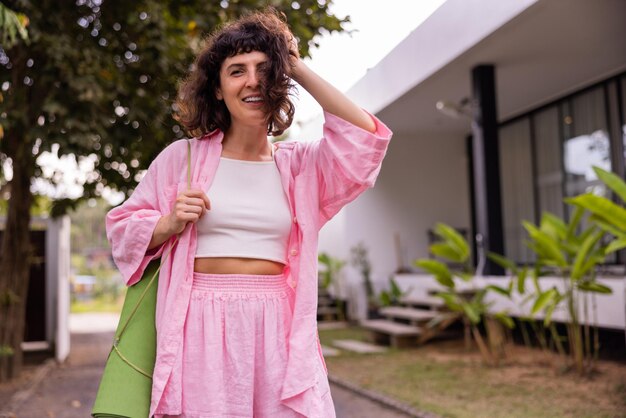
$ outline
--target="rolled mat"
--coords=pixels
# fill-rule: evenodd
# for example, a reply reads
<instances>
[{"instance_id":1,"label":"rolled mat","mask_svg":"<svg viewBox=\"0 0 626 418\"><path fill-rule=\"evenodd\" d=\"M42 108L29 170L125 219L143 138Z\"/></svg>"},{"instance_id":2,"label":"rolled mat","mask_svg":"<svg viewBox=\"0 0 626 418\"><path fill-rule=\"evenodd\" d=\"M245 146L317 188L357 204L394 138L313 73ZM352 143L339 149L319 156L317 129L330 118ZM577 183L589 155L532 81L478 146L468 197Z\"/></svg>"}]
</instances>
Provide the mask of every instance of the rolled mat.
<instances>
[{"instance_id":1,"label":"rolled mat","mask_svg":"<svg viewBox=\"0 0 626 418\"><path fill-rule=\"evenodd\" d=\"M150 262L146 268L141 280L128 288L115 336L113 346L109 354L92 411L92 416L98 418L116 417L139 418L147 418L149 413L153 373L156 355L156 340L155 317L158 277L150 280L156 274L159 267L159 259ZM146 292L141 302L139 301L144 291Z\"/></svg>"}]
</instances>

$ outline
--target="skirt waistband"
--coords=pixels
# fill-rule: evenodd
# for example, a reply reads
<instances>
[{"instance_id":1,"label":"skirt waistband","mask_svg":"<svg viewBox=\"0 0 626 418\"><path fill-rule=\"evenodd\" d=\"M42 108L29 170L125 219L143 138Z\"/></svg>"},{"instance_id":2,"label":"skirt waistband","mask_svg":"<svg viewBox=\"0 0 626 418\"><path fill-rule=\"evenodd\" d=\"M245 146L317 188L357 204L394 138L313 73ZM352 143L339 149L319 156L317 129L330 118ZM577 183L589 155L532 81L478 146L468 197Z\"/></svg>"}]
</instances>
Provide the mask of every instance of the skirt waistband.
<instances>
[{"instance_id":1,"label":"skirt waistband","mask_svg":"<svg viewBox=\"0 0 626 418\"><path fill-rule=\"evenodd\" d=\"M286 290L288 287L285 273L274 275L236 274L213 274L194 272L193 275L192 289L198 290L241 293L256 293L279 292Z\"/></svg>"}]
</instances>

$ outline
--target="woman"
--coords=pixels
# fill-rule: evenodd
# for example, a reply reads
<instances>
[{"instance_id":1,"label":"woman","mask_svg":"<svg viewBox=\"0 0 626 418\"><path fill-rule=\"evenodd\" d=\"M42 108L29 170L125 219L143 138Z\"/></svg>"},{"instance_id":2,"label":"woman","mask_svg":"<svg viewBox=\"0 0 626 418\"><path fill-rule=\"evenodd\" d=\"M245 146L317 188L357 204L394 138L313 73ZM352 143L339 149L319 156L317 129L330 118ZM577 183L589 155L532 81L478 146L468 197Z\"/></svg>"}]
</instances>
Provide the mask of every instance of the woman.
<instances>
[{"instance_id":1,"label":"woman","mask_svg":"<svg viewBox=\"0 0 626 418\"><path fill-rule=\"evenodd\" d=\"M300 61L292 33L274 11L258 12L230 24L211 35L179 92L178 119L195 138L191 139L192 188L187 189L187 140L175 141L159 154L129 199L106 215L107 232L115 261L129 286L137 282L150 260L160 257L179 233L181 238L163 263L159 279L156 316L157 336L157 358L154 371L150 417L312 417L327 418L335 415L316 327L317 291L317 237L319 229L345 205L374 183L392 133L378 120L358 107ZM325 110L324 138L314 143L268 142L267 135L279 135L291 124L294 108L289 98L293 80L307 90Z\"/></svg>"}]
</instances>

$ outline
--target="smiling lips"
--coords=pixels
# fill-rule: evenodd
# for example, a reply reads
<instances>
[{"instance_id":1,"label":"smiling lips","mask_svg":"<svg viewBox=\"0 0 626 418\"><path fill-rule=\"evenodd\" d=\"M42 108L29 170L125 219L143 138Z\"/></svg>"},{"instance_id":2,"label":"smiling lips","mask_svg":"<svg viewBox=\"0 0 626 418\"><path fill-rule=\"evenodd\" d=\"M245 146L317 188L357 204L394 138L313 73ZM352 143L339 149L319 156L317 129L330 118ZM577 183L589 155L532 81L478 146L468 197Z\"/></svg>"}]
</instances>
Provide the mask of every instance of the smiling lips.
<instances>
[{"instance_id":1,"label":"smiling lips","mask_svg":"<svg viewBox=\"0 0 626 418\"><path fill-rule=\"evenodd\" d=\"M260 96L250 96L243 99L243 101L247 103L261 103L263 100L264 99Z\"/></svg>"}]
</instances>

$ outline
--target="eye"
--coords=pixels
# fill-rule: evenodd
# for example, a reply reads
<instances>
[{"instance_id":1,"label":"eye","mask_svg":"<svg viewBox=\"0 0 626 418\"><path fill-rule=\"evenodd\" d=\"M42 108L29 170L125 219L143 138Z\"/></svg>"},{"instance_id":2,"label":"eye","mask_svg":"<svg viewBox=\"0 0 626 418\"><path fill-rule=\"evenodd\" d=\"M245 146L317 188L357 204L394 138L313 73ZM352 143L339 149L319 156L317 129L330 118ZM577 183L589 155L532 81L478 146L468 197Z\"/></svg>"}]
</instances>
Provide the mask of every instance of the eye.
<instances>
[{"instance_id":1,"label":"eye","mask_svg":"<svg viewBox=\"0 0 626 418\"><path fill-rule=\"evenodd\" d=\"M259 73L264 74L268 73L269 69L269 67L265 62L264 64L260 64L258 67L258 71Z\"/></svg>"}]
</instances>

